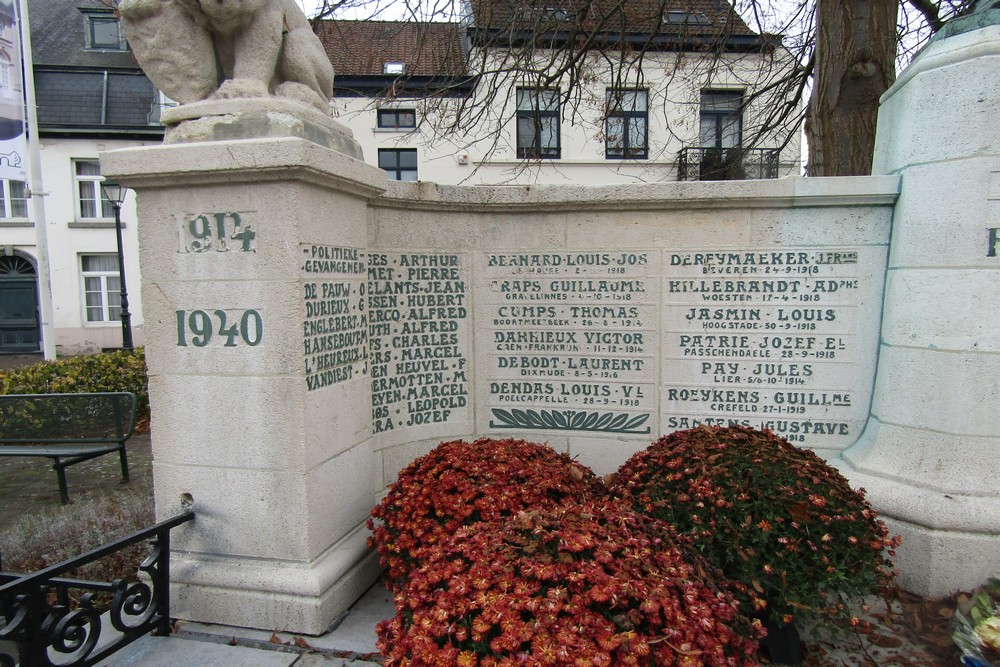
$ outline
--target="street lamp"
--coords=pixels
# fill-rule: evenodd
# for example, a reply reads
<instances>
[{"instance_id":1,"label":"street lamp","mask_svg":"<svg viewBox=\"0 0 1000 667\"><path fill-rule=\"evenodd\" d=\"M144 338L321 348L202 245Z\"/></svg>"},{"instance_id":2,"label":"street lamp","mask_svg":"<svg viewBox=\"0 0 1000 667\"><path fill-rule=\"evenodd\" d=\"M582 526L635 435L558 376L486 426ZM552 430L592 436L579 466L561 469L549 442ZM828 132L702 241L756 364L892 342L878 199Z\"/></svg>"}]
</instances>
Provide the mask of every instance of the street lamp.
<instances>
[{"instance_id":1,"label":"street lamp","mask_svg":"<svg viewBox=\"0 0 1000 667\"><path fill-rule=\"evenodd\" d=\"M117 249L119 269L121 297L122 347L126 350L133 350L133 343L131 325L131 317L128 307L128 303L124 262L120 209L129 189L113 182L105 181L101 185L104 196L114 208L115 225L117 238Z\"/></svg>"}]
</instances>

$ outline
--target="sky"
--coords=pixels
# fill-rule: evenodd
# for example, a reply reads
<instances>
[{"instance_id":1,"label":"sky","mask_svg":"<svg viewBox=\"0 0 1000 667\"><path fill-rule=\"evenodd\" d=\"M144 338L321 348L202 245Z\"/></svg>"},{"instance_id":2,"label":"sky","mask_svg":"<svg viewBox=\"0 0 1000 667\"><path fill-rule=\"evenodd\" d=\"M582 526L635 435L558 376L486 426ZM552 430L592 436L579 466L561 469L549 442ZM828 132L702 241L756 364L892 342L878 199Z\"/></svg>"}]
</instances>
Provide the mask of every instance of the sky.
<instances>
[{"instance_id":1,"label":"sky","mask_svg":"<svg viewBox=\"0 0 1000 667\"><path fill-rule=\"evenodd\" d=\"M297 0L299 5L302 7L303 11L307 17L312 17L318 10L322 3L322 0Z\"/></svg>"}]
</instances>

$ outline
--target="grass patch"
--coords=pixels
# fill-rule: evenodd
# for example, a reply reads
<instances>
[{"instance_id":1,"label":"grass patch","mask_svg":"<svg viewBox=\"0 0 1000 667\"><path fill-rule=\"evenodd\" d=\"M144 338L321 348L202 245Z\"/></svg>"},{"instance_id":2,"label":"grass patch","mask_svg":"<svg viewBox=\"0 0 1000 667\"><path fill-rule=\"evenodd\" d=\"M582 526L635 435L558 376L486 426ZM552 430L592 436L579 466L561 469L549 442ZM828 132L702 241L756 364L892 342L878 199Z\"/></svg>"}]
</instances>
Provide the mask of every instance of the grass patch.
<instances>
[{"instance_id":1,"label":"grass patch","mask_svg":"<svg viewBox=\"0 0 1000 667\"><path fill-rule=\"evenodd\" d=\"M30 573L75 557L86 551L106 544L151 525L154 521L151 479L135 480L125 487L119 489L81 494L69 505L43 509L19 519L0 531L0 555L4 572ZM137 580L137 569L148 553L148 543L140 543L80 568L66 576L106 582L121 578L131 581Z\"/></svg>"}]
</instances>

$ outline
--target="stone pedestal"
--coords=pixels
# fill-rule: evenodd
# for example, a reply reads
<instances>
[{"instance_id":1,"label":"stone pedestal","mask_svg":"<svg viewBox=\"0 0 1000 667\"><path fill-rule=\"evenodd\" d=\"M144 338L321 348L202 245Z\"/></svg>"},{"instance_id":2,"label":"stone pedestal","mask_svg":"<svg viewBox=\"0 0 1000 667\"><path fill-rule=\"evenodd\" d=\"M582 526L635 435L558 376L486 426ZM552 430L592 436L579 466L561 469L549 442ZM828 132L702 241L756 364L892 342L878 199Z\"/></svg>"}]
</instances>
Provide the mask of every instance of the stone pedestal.
<instances>
[{"instance_id":1,"label":"stone pedestal","mask_svg":"<svg viewBox=\"0 0 1000 667\"><path fill-rule=\"evenodd\" d=\"M367 201L385 188L385 173L346 155L302 139L288 137L181 144L114 151L101 157L105 175L137 190L153 435L156 507L160 519L175 514L183 503L194 502L196 522L175 532L172 547L173 614L184 619L312 634L322 633L377 578L378 563L366 547L364 522L381 486L373 452L367 365L364 283L366 279Z\"/></svg>"},{"instance_id":2,"label":"stone pedestal","mask_svg":"<svg viewBox=\"0 0 1000 667\"><path fill-rule=\"evenodd\" d=\"M844 453L844 471L855 485L864 487L893 530L905 537L898 557L902 586L920 593L936 595L973 587L1000 572L1000 335L1000 313L994 301L1000 279L1000 124L996 121L1000 99L1000 28L981 14L1000 15L998 10L981 11L968 31L950 30L924 50L881 100L874 173L902 175L902 186L893 221L876 385L868 427L859 442Z\"/></svg>"}]
</instances>

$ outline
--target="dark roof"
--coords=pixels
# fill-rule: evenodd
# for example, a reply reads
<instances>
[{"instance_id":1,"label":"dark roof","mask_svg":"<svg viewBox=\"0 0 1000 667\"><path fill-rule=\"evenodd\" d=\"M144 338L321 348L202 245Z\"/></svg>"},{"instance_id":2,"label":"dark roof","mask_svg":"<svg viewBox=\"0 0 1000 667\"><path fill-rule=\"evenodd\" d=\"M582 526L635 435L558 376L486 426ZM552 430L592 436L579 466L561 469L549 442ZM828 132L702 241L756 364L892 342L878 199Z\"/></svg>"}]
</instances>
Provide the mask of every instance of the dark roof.
<instances>
[{"instance_id":1,"label":"dark roof","mask_svg":"<svg viewBox=\"0 0 1000 667\"><path fill-rule=\"evenodd\" d=\"M385 63L404 63L406 76L461 77L466 76L466 65L460 37L460 26L456 23L426 23L383 21L353 21L326 20L317 22L315 29L334 67L336 76L383 76Z\"/></svg>"},{"instance_id":2,"label":"dark roof","mask_svg":"<svg viewBox=\"0 0 1000 667\"><path fill-rule=\"evenodd\" d=\"M605 32L639 34L666 34L739 35L748 36L755 35L727 0L469 0L474 25L480 29L522 30L531 27L548 31L574 30L588 32Z\"/></svg>"},{"instance_id":3,"label":"dark roof","mask_svg":"<svg viewBox=\"0 0 1000 667\"><path fill-rule=\"evenodd\" d=\"M113 17L114 13L103 0L29 0L28 16L31 34L35 89L40 135L47 136L159 137L163 132L162 126L151 120L151 114L158 109L158 95L153 85L140 68L130 51L87 49L87 16L97 14Z\"/></svg>"},{"instance_id":4,"label":"dark roof","mask_svg":"<svg viewBox=\"0 0 1000 667\"><path fill-rule=\"evenodd\" d=\"M139 70L139 66L130 51L90 50L86 48L87 13L103 13L113 17L115 12L100 0L29 0L28 14L31 31L32 53L35 65L77 66L99 68L125 68Z\"/></svg>"}]
</instances>

